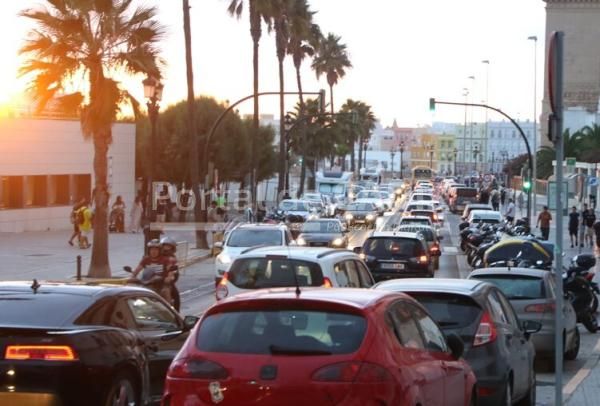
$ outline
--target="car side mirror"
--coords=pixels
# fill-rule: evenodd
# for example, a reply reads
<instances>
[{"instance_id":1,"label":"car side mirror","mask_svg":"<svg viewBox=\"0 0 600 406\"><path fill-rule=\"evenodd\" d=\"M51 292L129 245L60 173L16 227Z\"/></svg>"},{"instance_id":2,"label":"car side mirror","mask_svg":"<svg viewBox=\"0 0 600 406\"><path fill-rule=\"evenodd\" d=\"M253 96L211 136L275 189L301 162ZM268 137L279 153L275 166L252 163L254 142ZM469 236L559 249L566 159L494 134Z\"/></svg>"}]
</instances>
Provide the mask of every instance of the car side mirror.
<instances>
[{"instance_id":1,"label":"car side mirror","mask_svg":"<svg viewBox=\"0 0 600 406\"><path fill-rule=\"evenodd\" d=\"M536 321L528 320L526 320L522 322L522 327L525 335L528 340L532 333L533 334L534 334L540 331L542 327L542 324Z\"/></svg>"},{"instance_id":2,"label":"car side mirror","mask_svg":"<svg viewBox=\"0 0 600 406\"><path fill-rule=\"evenodd\" d=\"M199 320L199 317L188 315L184 317L183 323L184 327L184 331L189 331L196 325Z\"/></svg>"},{"instance_id":3,"label":"car side mirror","mask_svg":"<svg viewBox=\"0 0 600 406\"><path fill-rule=\"evenodd\" d=\"M446 337L446 342L450 350L452 355L455 359L459 359L463 355L464 351L464 344L462 340L459 336L454 333L449 333Z\"/></svg>"},{"instance_id":4,"label":"car side mirror","mask_svg":"<svg viewBox=\"0 0 600 406\"><path fill-rule=\"evenodd\" d=\"M360 254L362 250L362 247L358 246L353 248L353 252L357 254Z\"/></svg>"}]
</instances>

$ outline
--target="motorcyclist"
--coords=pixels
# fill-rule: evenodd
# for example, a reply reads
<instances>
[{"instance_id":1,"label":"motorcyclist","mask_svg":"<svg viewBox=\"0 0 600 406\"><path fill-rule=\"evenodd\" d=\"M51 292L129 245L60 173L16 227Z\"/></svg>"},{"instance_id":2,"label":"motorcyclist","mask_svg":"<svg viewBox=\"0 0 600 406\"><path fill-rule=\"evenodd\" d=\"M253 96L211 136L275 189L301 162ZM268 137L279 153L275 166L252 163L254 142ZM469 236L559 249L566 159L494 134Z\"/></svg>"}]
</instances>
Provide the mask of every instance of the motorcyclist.
<instances>
[{"instance_id":1,"label":"motorcyclist","mask_svg":"<svg viewBox=\"0 0 600 406\"><path fill-rule=\"evenodd\" d=\"M168 277L168 272L171 267L172 259L162 255L162 247L161 242L157 239L153 239L147 243L147 255L144 256L137 267L132 273L133 278L139 279L145 286L149 286L170 303L172 303L171 292L170 286L166 281ZM141 277L137 277L141 272Z\"/></svg>"},{"instance_id":2,"label":"motorcyclist","mask_svg":"<svg viewBox=\"0 0 600 406\"><path fill-rule=\"evenodd\" d=\"M177 243L173 238L168 236L163 238L160 240L161 246L161 250L162 256L168 260L167 271L167 275L165 279L165 283L170 291L173 306L178 312L180 307L180 299L178 290L175 284L179 278L177 255L176 257Z\"/></svg>"}]
</instances>

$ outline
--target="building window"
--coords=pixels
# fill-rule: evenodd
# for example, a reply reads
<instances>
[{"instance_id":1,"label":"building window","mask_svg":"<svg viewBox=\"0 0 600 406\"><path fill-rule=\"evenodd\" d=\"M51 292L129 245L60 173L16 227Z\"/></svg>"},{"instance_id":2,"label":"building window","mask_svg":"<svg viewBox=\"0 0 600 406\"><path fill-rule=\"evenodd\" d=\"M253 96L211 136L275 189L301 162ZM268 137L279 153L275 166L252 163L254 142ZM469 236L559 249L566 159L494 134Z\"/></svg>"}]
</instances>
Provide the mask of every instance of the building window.
<instances>
[{"instance_id":1,"label":"building window","mask_svg":"<svg viewBox=\"0 0 600 406\"><path fill-rule=\"evenodd\" d=\"M24 205L27 207L39 207L47 205L47 176L43 175L36 175L34 176L25 176L25 182Z\"/></svg>"},{"instance_id":2,"label":"building window","mask_svg":"<svg viewBox=\"0 0 600 406\"><path fill-rule=\"evenodd\" d=\"M17 208L22 208L24 203L23 198L23 176L5 176L1 177L0 186L0 208L12 209Z\"/></svg>"},{"instance_id":3,"label":"building window","mask_svg":"<svg viewBox=\"0 0 600 406\"><path fill-rule=\"evenodd\" d=\"M70 188L69 175L50 175L48 183L48 205L67 205L71 204Z\"/></svg>"}]
</instances>

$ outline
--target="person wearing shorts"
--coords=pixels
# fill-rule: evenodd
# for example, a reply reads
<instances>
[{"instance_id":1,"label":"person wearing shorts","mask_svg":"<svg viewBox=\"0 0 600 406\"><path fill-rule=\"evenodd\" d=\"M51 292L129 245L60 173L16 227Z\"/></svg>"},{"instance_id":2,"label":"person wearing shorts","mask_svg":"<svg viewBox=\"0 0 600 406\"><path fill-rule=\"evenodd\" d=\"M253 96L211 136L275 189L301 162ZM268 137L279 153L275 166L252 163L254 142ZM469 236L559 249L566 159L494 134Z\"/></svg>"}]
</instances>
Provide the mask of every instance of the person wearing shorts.
<instances>
[{"instance_id":1,"label":"person wearing shorts","mask_svg":"<svg viewBox=\"0 0 600 406\"><path fill-rule=\"evenodd\" d=\"M584 209L582 213L582 224L585 228L585 234L584 241L581 242L583 247L587 241L589 243L589 247L594 247L594 239L595 233L593 227L596 220L595 212L591 209L588 209L588 205L584 203Z\"/></svg>"},{"instance_id":2,"label":"person wearing shorts","mask_svg":"<svg viewBox=\"0 0 600 406\"><path fill-rule=\"evenodd\" d=\"M573 206L570 214L569 212L569 222L568 226L569 232L570 237L571 247L578 246L578 236L579 216L580 216L575 206Z\"/></svg>"}]
</instances>

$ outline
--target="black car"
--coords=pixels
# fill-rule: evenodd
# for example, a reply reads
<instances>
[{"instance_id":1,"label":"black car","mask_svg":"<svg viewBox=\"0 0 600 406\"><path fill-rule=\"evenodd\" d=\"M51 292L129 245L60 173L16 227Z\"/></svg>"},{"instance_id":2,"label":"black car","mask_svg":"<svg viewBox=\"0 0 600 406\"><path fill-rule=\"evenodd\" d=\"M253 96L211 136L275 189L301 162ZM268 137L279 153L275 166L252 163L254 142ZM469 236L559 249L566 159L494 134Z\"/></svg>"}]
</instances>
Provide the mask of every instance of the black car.
<instances>
[{"instance_id":1,"label":"black car","mask_svg":"<svg viewBox=\"0 0 600 406\"><path fill-rule=\"evenodd\" d=\"M301 246L322 247L346 248L348 244L348 239L346 235L346 228L338 219L321 219L317 220L312 220L303 224L301 233L296 240L297 244Z\"/></svg>"},{"instance_id":2,"label":"black car","mask_svg":"<svg viewBox=\"0 0 600 406\"><path fill-rule=\"evenodd\" d=\"M346 205L344 213L344 218L346 222L349 226L356 224L364 224L367 226L374 227L376 221L379 215L378 210L375 204L366 202L356 202Z\"/></svg>"},{"instance_id":3,"label":"black car","mask_svg":"<svg viewBox=\"0 0 600 406\"><path fill-rule=\"evenodd\" d=\"M455 333L462 338L464 345L464 357L472 368L477 378L479 404L487 406L496 405L510 405L520 400L523 405L535 405L536 389L536 378L534 368L535 350L529 336L542 328L541 324L534 321L525 321L521 323L509 301L497 287L487 282L461 279L438 279L432 280L412 279L378 283L374 288L407 293L426 307L429 312L446 334Z\"/></svg>"},{"instance_id":4,"label":"black car","mask_svg":"<svg viewBox=\"0 0 600 406\"><path fill-rule=\"evenodd\" d=\"M25 404L46 405L99 405L128 404L143 405L160 400L167 369L198 319L190 315L183 319L161 298L150 290L135 287L78 285L29 282L0 282L0 306L2 313L0 324L0 404L11 405Z\"/></svg>"},{"instance_id":5,"label":"black car","mask_svg":"<svg viewBox=\"0 0 600 406\"><path fill-rule=\"evenodd\" d=\"M384 231L372 233L370 237L366 239L362 247L358 247L354 250L361 254L376 281L399 278L414 277L434 277L434 263L429 252L427 243L421 234L410 232L396 232Z\"/></svg>"}]
</instances>

